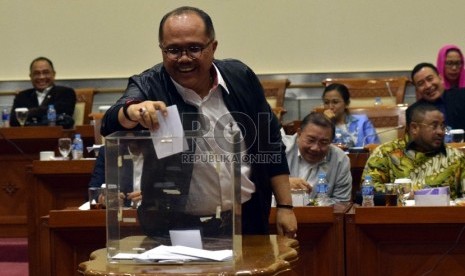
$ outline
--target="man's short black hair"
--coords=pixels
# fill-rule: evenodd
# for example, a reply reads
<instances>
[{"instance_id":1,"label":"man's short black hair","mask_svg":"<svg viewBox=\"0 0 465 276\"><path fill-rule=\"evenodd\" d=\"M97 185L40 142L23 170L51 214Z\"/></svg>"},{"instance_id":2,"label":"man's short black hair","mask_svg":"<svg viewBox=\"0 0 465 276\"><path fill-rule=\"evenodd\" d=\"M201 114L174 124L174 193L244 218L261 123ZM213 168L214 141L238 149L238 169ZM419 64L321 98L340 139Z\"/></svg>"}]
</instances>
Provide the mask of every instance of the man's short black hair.
<instances>
[{"instance_id":1,"label":"man's short black hair","mask_svg":"<svg viewBox=\"0 0 465 276\"><path fill-rule=\"evenodd\" d=\"M418 64L413 68L413 69L411 73L411 81L415 86L414 77L419 71L425 67L431 68L435 73L439 75L439 73L437 69L434 65L430 63L423 62Z\"/></svg>"},{"instance_id":2,"label":"man's short black hair","mask_svg":"<svg viewBox=\"0 0 465 276\"><path fill-rule=\"evenodd\" d=\"M335 134L335 125L332 120L327 117L327 116L320 112L311 112L311 113L305 116L302 121L300 127L302 131L308 124L312 124L325 128L330 128L332 133L331 138L333 141Z\"/></svg>"},{"instance_id":3,"label":"man's short black hair","mask_svg":"<svg viewBox=\"0 0 465 276\"><path fill-rule=\"evenodd\" d=\"M163 27L167 19L172 16L185 14L190 13L194 13L198 15L203 21L205 25L205 27L206 35L211 39L209 40L214 40L215 38L215 32L213 24L211 18L207 13L200 9L194 7L186 6L182 6L184 7L180 7L173 10L168 13L161 19L159 27L159 38L158 36L159 43L161 43L163 38Z\"/></svg>"},{"instance_id":4,"label":"man's short black hair","mask_svg":"<svg viewBox=\"0 0 465 276\"><path fill-rule=\"evenodd\" d=\"M41 56L36 58L30 63L30 71L32 71L33 64L38 61L44 61L48 62L51 67L53 71L55 71L54 66L51 60L45 57Z\"/></svg>"},{"instance_id":5,"label":"man's short black hair","mask_svg":"<svg viewBox=\"0 0 465 276\"><path fill-rule=\"evenodd\" d=\"M420 116L424 116L425 113L431 111L440 111L437 107L430 103L424 100L419 100L407 108L406 113L406 120L407 126L410 126L411 121L412 122L418 122L418 120Z\"/></svg>"}]
</instances>

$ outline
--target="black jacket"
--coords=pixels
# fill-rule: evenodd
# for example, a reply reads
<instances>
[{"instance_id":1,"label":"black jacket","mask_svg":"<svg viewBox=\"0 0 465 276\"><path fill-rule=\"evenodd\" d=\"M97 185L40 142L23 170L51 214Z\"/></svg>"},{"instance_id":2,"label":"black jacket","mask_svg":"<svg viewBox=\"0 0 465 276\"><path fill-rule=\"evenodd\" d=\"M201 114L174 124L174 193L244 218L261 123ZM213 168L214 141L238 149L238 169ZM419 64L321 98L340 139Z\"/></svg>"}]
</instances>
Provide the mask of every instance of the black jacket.
<instances>
[{"instance_id":1,"label":"black jacket","mask_svg":"<svg viewBox=\"0 0 465 276\"><path fill-rule=\"evenodd\" d=\"M242 234L267 234L272 191L270 179L274 176L284 174L289 174L285 153L285 148L281 141L280 126L276 118L273 114L266 100L260 82L252 70L240 61L234 60L215 60L214 63L221 73L230 93L223 93L223 98L226 106L240 127L249 155L257 156L262 153L274 153L280 156L278 162L253 162L251 166L252 170L250 178L256 186L256 191L250 200L242 205ZM139 75L131 76L125 94L106 113L102 121L101 133L105 136L116 131L125 130L118 122L118 111L128 99L164 101L167 106L175 104L181 114L198 112L195 107L184 102L162 64L158 64ZM190 130L192 118L181 116L182 122L185 130ZM143 201L143 205L146 198L142 187ZM158 173L163 173L162 168Z\"/></svg>"},{"instance_id":2,"label":"black jacket","mask_svg":"<svg viewBox=\"0 0 465 276\"><path fill-rule=\"evenodd\" d=\"M33 88L22 91L17 94L14 100L10 116L10 126L19 126L19 123L16 118L15 108L21 107L25 107L29 109L28 118L25 125L41 125L43 121L46 121L48 106L50 104L54 104L57 115L63 114L64 113L72 117L74 112L76 100L75 92L72 88L61 86L53 86L50 90L41 104L40 106L37 99L36 90Z\"/></svg>"}]
</instances>

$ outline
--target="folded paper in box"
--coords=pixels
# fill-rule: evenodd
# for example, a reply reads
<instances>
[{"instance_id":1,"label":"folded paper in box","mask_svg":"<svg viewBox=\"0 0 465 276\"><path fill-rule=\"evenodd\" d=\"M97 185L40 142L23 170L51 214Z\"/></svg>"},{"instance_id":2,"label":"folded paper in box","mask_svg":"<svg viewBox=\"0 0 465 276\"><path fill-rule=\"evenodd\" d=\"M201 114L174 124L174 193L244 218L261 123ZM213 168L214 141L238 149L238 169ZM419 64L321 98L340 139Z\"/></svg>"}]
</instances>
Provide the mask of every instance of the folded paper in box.
<instances>
[{"instance_id":1,"label":"folded paper in box","mask_svg":"<svg viewBox=\"0 0 465 276\"><path fill-rule=\"evenodd\" d=\"M450 206L450 194L449 187L439 187L437 188L427 188L419 190L414 192L415 206Z\"/></svg>"}]
</instances>

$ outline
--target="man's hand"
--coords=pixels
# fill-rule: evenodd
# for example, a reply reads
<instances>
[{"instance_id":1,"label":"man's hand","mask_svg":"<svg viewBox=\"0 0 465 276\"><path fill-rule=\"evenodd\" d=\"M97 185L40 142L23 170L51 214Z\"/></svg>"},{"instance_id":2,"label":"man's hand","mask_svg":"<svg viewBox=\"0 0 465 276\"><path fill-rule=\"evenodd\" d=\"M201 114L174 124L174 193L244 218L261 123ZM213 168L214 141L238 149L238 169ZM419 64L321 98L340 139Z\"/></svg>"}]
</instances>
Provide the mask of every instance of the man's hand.
<instances>
[{"instance_id":1,"label":"man's hand","mask_svg":"<svg viewBox=\"0 0 465 276\"><path fill-rule=\"evenodd\" d=\"M284 235L291 238L295 238L297 230L297 223L295 215L292 209L281 208L277 208L276 217L277 234ZM292 199L290 191L289 176L290 175L284 174L280 175L272 176L271 181L274 195L277 203L285 205L292 205Z\"/></svg>"},{"instance_id":2,"label":"man's hand","mask_svg":"<svg viewBox=\"0 0 465 276\"><path fill-rule=\"evenodd\" d=\"M132 201L132 206L133 208L137 208L138 204L142 199L142 196L141 191L136 191L134 192L128 193L126 198Z\"/></svg>"},{"instance_id":3,"label":"man's hand","mask_svg":"<svg viewBox=\"0 0 465 276\"><path fill-rule=\"evenodd\" d=\"M290 238L296 238L297 234L296 235L297 229L297 223L295 215L293 211L294 210L282 208L276 208L277 210L276 214L277 234L279 235L283 235Z\"/></svg>"},{"instance_id":4,"label":"man's hand","mask_svg":"<svg viewBox=\"0 0 465 276\"><path fill-rule=\"evenodd\" d=\"M159 128L159 125L157 111L158 109L165 116L167 115L167 111L166 104L161 101L145 101L140 103L136 104L129 105L126 110L127 115L129 119L125 116L123 111L124 107L121 108L118 115L118 118L121 125L127 128L134 128L138 124L150 130L155 130Z\"/></svg>"},{"instance_id":5,"label":"man's hand","mask_svg":"<svg viewBox=\"0 0 465 276\"><path fill-rule=\"evenodd\" d=\"M289 177L290 185L290 189L293 190L306 190L310 193L312 191L312 187L311 186L308 182L301 178L293 177Z\"/></svg>"}]
</instances>

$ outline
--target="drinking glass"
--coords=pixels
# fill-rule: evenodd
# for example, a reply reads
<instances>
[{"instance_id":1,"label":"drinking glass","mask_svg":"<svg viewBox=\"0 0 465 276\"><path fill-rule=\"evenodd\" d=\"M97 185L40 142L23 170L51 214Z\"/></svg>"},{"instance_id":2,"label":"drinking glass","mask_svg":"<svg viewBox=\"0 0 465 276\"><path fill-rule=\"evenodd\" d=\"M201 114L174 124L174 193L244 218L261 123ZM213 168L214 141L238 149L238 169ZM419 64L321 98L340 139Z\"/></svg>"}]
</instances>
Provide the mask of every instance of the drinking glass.
<instances>
[{"instance_id":1,"label":"drinking glass","mask_svg":"<svg viewBox=\"0 0 465 276\"><path fill-rule=\"evenodd\" d=\"M464 139L464 130L462 129L453 129L449 131L450 136L451 134L452 142L457 143L462 143Z\"/></svg>"},{"instance_id":2,"label":"drinking glass","mask_svg":"<svg viewBox=\"0 0 465 276\"><path fill-rule=\"evenodd\" d=\"M70 155L72 142L70 138L59 138L58 141L58 146L60 153L63 157L64 160L68 160L69 153Z\"/></svg>"},{"instance_id":3,"label":"drinking glass","mask_svg":"<svg viewBox=\"0 0 465 276\"><path fill-rule=\"evenodd\" d=\"M16 117L21 127L23 127L27 119L28 115L28 108L22 107L20 108L15 108Z\"/></svg>"},{"instance_id":4,"label":"drinking glass","mask_svg":"<svg viewBox=\"0 0 465 276\"><path fill-rule=\"evenodd\" d=\"M397 206L398 204L398 187L397 189L398 184L394 183L386 183L384 184L385 188L385 206Z\"/></svg>"},{"instance_id":5,"label":"drinking glass","mask_svg":"<svg viewBox=\"0 0 465 276\"><path fill-rule=\"evenodd\" d=\"M402 206L406 206L406 204L407 200L411 197L412 191L412 183L410 182L406 182L402 183L397 183L398 187L399 195L398 195L400 198L400 203Z\"/></svg>"}]
</instances>

